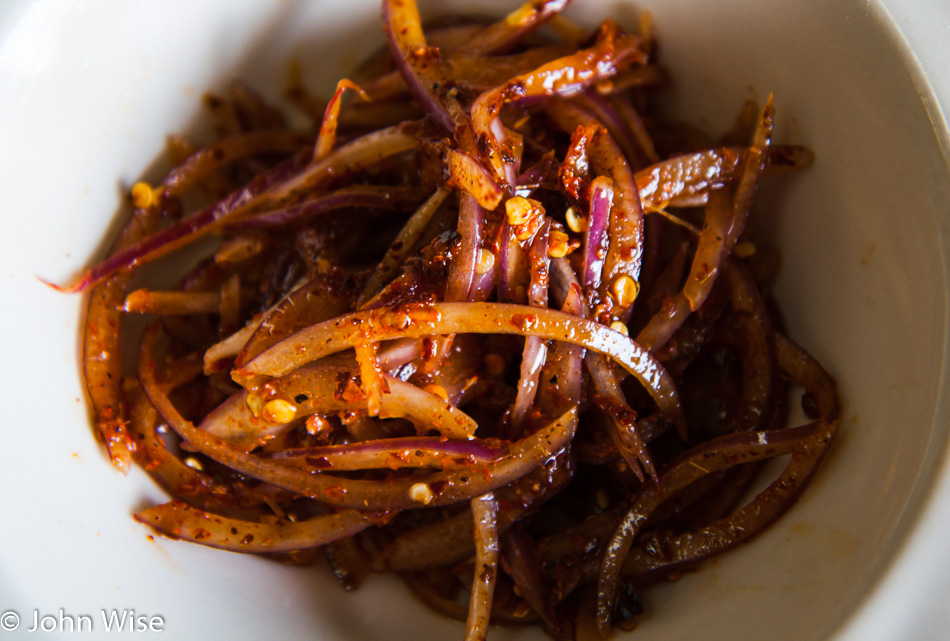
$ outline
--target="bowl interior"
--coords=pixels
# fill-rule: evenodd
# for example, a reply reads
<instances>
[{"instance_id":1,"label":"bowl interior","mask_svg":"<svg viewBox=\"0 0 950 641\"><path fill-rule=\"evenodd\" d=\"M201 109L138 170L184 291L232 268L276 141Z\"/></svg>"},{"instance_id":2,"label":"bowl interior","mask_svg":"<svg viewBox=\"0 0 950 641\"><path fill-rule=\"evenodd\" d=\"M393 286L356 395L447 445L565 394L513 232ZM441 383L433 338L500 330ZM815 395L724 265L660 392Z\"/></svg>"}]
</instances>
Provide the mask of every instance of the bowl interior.
<instances>
[{"instance_id":1,"label":"bowl interior","mask_svg":"<svg viewBox=\"0 0 950 641\"><path fill-rule=\"evenodd\" d=\"M298 569L165 540L151 540L129 514L162 496L139 472L120 479L91 438L78 373L79 298L54 293L34 278L66 281L96 255L130 184L154 168L167 134L202 130L200 94L239 77L269 96L280 96L289 58L301 61L308 84L324 91L383 39L376 0L253 2L153 0L139 3L35 3L8 35L0 60L7 101L0 105L2 201L20 231L0 237L0 254L8 295L31 312L7 316L2 346L17 368L5 368L0 487L9 518L0 532L0 602L21 612L92 614L115 608L162 616L174 637L390 639L461 638L463 627L429 614L390 577L375 576L355 595L343 593L323 569ZM815 355L838 379L845 405L844 427L835 449L798 505L762 537L696 573L646 591L647 612L635 634L659 640L706 638L803 640L828 638L881 577L912 525L947 446L948 411L940 384L946 367L947 303L946 206L950 199L950 172L922 85L886 14L875 2L792 3L734 0L728 4L670 0L649 6L674 83L665 97L672 113L715 134L726 129L745 99L776 94L777 141L806 144L816 152L816 165L805 173L765 183L754 212L762 242L781 248L785 264L775 287L791 336ZM610 14L631 27L640 8L622 1L576 0L569 15L589 25ZM465 2L423 2L423 15L470 10ZM542 638L539 632L498 630L492 638ZM479 6L496 14L512 4L493 0Z\"/></svg>"}]
</instances>

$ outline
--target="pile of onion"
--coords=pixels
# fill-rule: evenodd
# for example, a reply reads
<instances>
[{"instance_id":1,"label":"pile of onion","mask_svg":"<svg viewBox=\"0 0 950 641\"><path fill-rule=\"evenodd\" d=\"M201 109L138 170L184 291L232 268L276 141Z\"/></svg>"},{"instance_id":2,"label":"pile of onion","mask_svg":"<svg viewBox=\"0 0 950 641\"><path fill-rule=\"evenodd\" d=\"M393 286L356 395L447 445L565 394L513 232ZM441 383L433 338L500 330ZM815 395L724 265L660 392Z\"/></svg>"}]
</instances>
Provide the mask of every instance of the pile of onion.
<instances>
[{"instance_id":1,"label":"pile of onion","mask_svg":"<svg viewBox=\"0 0 950 641\"><path fill-rule=\"evenodd\" d=\"M243 84L208 101L217 118L218 139L200 149L182 138L171 139L176 166L155 186L139 182L130 193L135 208L106 258L68 290L88 292L83 348L85 381L99 433L116 467L141 466L173 499L135 516L166 536L298 564L324 556L345 588L355 588L373 571L396 572L428 606L467 621L466 639L484 639L490 624L537 624L555 639L601 638L615 626L632 627L648 583L677 575L758 535L795 502L827 451L841 419L835 381L802 349L785 336L767 288L778 262L774 251L755 248L745 228L759 181L810 165L808 149L771 144L774 104L746 105L729 134L714 141L686 127L665 122L653 101L668 77L656 63L649 16L630 34L609 19L589 33L560 15L568 0L532 0L498 21L444 18L422 27L414 0L383 0L383 20L388 46L374 53L323 103L294 80L287 97L313 124L300 130ZM142 289L132 285L154 260L209 236L219 241L172 289ZM132 373L122 368L124 317L149 315ZM787 398L799 386L807 424L790 427Z\"/></svg>"}]
</instances>

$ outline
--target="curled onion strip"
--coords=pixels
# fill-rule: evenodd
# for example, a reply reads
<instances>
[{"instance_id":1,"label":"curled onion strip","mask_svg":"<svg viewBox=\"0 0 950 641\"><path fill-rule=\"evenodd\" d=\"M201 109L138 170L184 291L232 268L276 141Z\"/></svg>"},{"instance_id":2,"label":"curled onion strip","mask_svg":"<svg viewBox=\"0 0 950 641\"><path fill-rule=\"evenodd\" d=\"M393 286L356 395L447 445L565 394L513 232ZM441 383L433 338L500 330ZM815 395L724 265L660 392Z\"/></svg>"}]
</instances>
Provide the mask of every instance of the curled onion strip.
<instances>
[{"instance_id":1,"label":"curled onion strip","mask_svg":"<svg viewBox=\"0 0 950 641\"><path fill-rule=\"evenodd\" d=\"M367 396L358 389L355 395L345 387L353 381L359 369L334 367L315 364L297 370L286 376L272 381L270 388L276 396L293 405L297 417L347 410L366 410L369 402ZM434 394L390 376L384 376L388 391L379 395L378 415L384 418L405 417L416 423L422 432L434 429L447 438L470 439L477 428L476 422L463 412ZM235 394L206 416L199 428L247 451L291 427L290 423L270 422L254 414L255 396L262 406L271 398L259 398L255 392L242 391ZM345 390L341 393L338 389L342 382Z\"/></svg>"},{"instance_id":2,"label":"curled onion strip","mask_svg":"<svg viewBox=\"0 0 950 641\"><path fill-rule=\"evenodd\" d=\"M262 353L231 374L241 384L252 388L265 377L283 376L306 363L350 347L361 341L381 341L399 338L466 333L531 334L542 338L576 344L598 353L609 356L637 378L652 396L662 411L677 424L683 421L678 395L672 380L660 364L636 343L622 334L597 323L554 310L510 304L486 303L446 303L400 306L354 313L314 325L291 336Z\"/></svg>"},{"instance_id":3,"label":"curled onion strip","mask_svg":"<svg viewBox=\"0 0 950 641\"><path fill-rule=\"evenodd\" d=\"M341 79L337 84L336 89L327 106L314 149L312 162L318 162L328 155L336 142L336 134L343 93L347 89L356 91L363 100L369 100L368 94L360 87L348 79Z\"/></svg>"},{"instance_id":4,"label":"curled onion strip","mask_svg":"<svg viewBox=\"0 0 950 641\"><path fill-rule=\"evenodd\" d=\"M222 439L197 428L183 418L154 377L154 353L160 330L159 326L153 324L145 331L139 355L139 373L143 387L150 400L169 425L195 450L224 465L247 475L331 505L361 509L371 504L380 511L393 511L421 507L411 496L410 489L420 483L426 483L433 495L427 506L436 507L470 499L508 484L535 469L567 446L573 437L577 422L576 407L547 426L511 445L509 455L494 464L492 475L482 475L470 470L433 473L425 476L405 479L393 479L383 484L373 481L352 479L313 473L285 466L278 461L261 459L229 444Z\"/></svg>"}]
</instances>

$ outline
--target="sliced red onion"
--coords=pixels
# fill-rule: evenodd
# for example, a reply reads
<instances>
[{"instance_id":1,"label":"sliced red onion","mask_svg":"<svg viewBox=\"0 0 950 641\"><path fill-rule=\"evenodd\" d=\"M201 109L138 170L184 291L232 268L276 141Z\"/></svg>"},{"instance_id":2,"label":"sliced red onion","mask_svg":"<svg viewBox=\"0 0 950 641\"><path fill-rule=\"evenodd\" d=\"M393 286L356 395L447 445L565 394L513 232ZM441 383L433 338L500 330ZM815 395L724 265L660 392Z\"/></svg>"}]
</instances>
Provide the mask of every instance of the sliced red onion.
<instances>
[{"instance_id":1,"label":"sliced red onion","mask_svg":"<svg viewBox=\"0 0 950 641\"><path fill-rule=\"evenodd\" d=\"M494 169L497 179L511 186L515 182L508 176L511 171L508 160L511 151L499 136L504 137L506 133L499 119L499 114L504 104L512 102L523 103L551 96L567 97L581 92L598 81L608 78L616 73L618 69L632 62L644 60L644 54L639 50L635 39L617 33L616 24L605 23L598 35L597 41L592 47L546 64L531 72L511 79L504 85L485 92L476 99L471 108L471 122L485 159Z\"/></svg>"},{"instance_id":2,"label":"sliced red onion","mask_svg":"<svg viewBox=\"0 0 950 641\"><path fill-rule=\"evenodd\" d=\"M235 381L252 388L266 378L286 375L302 365L347 348L358 342L465 333L534 335L550 340L572 343L611 357L640 381L655 400L663 413L678 425L684 421L675 384L660 363L628 337L597 323L555 310L502 303L476 303L472 302L405 305L353 313L309 327L282 341L231 373Z\"/></svg>"},{"instance_id":3,"label":"sliced red onion","mask_svg":"<svg viewBox=\"0 0 950 641\"><path fill-rule=\"evenodd\" d=\"M676 294L650 321L636 339L649 350L653 350L665 344L685 320L688 315L702 304L743 229L751 208L752 198L765 167L771 133L774 109L770 98L759 119L753 145L743 157L742 169L734 199L730 199L727 191L723 189L711 191L706 213L706 223L701 233L689 276L681 293ZM714 163L709 167L722 167Z\"/></svg>"},{"instance_id":4,"label":"sliced red onion","mask_svg":"<svg viewBox=\"0 0 950 641\"><path fill-rule=\"evenodd\" d=\"M460 198L460 203L458 231L462 239L459 249L452 259L445 296L446 301L463 301L468 300L478 260L478 255L482 242L482 229L484 222L484 211L472 195L464 192Z\"/></svg>"},{"instance_id":5,"label":"sliced red onion","mask_svg":"<svg viewBox=\"0 0 950 641\"><path fill-rule=\"evenodd\" d=\"M454 134L456 130L456 122L446 109L433 89L442 83L442 75L438 72L439 60L438 50L428 46L422 29L416 0L383 0L383 18L386 36L398 67L406 83L422 108L428 114L448 132Z\"/></svg>"},{"instance_id":6,"label":"sliced red onion","mask_svg":"<svg viewBox=\"0 0 950 641\"><path fill-rule=\"evenodd\" d=\"M348 89L356 91L364 100L370 100L365 91L348 79L341 79L337 84L336 90L327 105L317 140L315 144L312 162L318 162L330 153L336 141L336 133L343 92Z\"/></svg>"},{"instance_id":7,"label":"sliced red onion","mask_svg":"<svg viewBox=\"0 0 950 641\"><path fill-rule=\"evenodd\" d=\"M582 127L591 132L588 151L592 173L608 177L613 181L614 193L613 209L608 224L609 245L604 260L598 299L605 302L621 280L629 278L638 288L643 248L643 214L637 185L634 176L619 147L605 130L593 130L598 124L593 115L575 105L561 102L552 104L547 111L564 131L575 132ZM635 294L631 297L620 300L613 296L611 315L625 322L629 319Z\"/></svg>"},{"instance_id":8,"label":"sliced red onion","mask_svg":"<svg viewBox=\"0 0 950 641\"><path fill-rule=\"evenodd\" d=\"M722 147L676 156L658 163L636 173L636 180L644 207L676 206L681 202L693 203L696 196L704 197L712 189L736 180L750 152L749 148L735 147ZM763 146L765 157L765 166L763 171L766 175L802 169L811 165L815 158L807 148L790 145Z\"/></svg>"},{"instance_id":9,"label":"sliced red onion","mask_svg":"<svg viewBox=\"0 0 950 641\"><path fill-rule=\"evenodd\" d=\"M443 160L448 168L450 182L474 197L480 206L488 210L494 210L501 202L503 194L491 175L478 160L465 153L451 148L446 148Z\"/></svg>"},{"instance_id":10,"label":"sliced red onion","mask_svg":"<svg viewBox=\"0 0 950 641\"><path fill-rule=\"evenodd\" d=\"M234 192L219 202L150 235L120 251L116 252L84 274L78 282L62 290L70 292L78 292L98 283L124 269L139 267L203 236L220 225L229 218L240 214L270 189L302 171L308 159L308 154L301 152L269 172L259 175L247 185Z\"/></svg>"},{"instance_id":11,"label":"sliced red onion","mask_svg":"<svg viewBox=\"0 0 950 641\"><path fill-rule=\"evenodd\" d=\"M496 273L496 284L498 292L498 300L502 302L509 302L514 300L515 287L517 286L517 276L520 272L520 266L523 251L513 228L506 220L502 225L498 261L498 267Z\"/></svg>"},{"instance_id":12,"label":"sliced red onion","mask_svg":"<svg viewBox=\"0 0 950 641\"><path fill-rule=\"evenodd\" d=\"M503 52L511 48L540 27L552 17L565 9L572 0L529 0L502 19L492 24L466 42L461 48L461 52L471 56Z\"/></svg>"},{"instance_id":13,"label":"sliced red onion","mask_svg":"<svg viewBox=\"0 0 950 641\"><path fill-rule=\"evenodd\" d=\"M617 449L635 475L642 481L648 476L656 478L656 470L637 425L637 415L628 405L615 374L610 370L604 357L598 354L587 354L584 359L596 391L598 404L610 417L614 430L610 430L610 435ZM681 436L685 438L685 423L679 423Z\"/></svg>"},{"instance_id":14,"label":"sliced red onion","mask_svg":"<svg viewBox=\"0 0 950 641\"><path fill-rule=\"evenodd\" d=\"M495 461L509 453L509 447L506 442L450 439L443 437L407 437L391 439L381 439L351 444L302 448L281 451L270 458L282 460L294 460L318 470L337 471L368 469L395 469L407 467L429 467L441 469L451 469Z\"/></svg>"},{"instance_id":15,"label":"sliced red onion","mask_svg":"<svg viewBox=\"0 0 950 641\"><path fill-rule=\"evenodd\" d=\"M534 401L538 388L539 375L547 354L546 340L536 336L526 336L523 352L517 394L510 416L511 435L515 435L519 432L526 413ZM548 253L550 220L546 220L536 234L528 252L528 257L531 267L531 277L528 289L528 305L536 307L546 307L548 296L548 272L549 262Z\"/></svg>"},{"instance_id":16,"label":"sliced red onion","mask_svg":"<svg viewBox=\"0 0 950 641\"><path fill-rule=\"evenodd\" d=\"M147 509L135 515L136 519L170 538L184 540L234 552L259 553L289 552L322 546L334 541L352 536L370 526L382 524L389 518L385 515L366 513L351 509L298 522L279 520L274 523L260 523L229 518L197 509L178 501L174 501Z\"/></svg>"},{"instance_id":17,"label":"sliced red onion","mask_svg":"<svg viewBox=\"0 0 950 641\"><path fill-rule=\"evenodd\" d=\"M457 563L471 557L475 551L473 539L473 522L468 512L461 512L456 515L420 526L396 537L373 561L373 569L403 572L414 572ZM575 462L568 452L564 452L550 460L544 465L509 484L494 491L496 499L503 508L499 513L498 526L499 534L503 534L520 520L541 508L545 502L558 495L572 479L575 471Z\"/></svg>"},{"instance_id":18,"label":"sliced red onion","mask_svg":"<svg viewBox=\"0 0 950 641\"><path fill-rule=\"evenodd\" d=\"M536 190L542 188L555 189L557 185L558 171L559 166L553 150L544 155L540 160L520 174L516 180L514 196L528 197Z\"/></svg>"},{"instance_id":19,"label":"sliced red onion","mask_svg":"<svg viewBox=\"0 0 950 641\"><path fill-rule=\"evenodd\" d=\"M613 181L608 177L602 176L595 179L591 186L591 190L588 226L584 236L583 287L585 291L595 291L600 288L604 261L608 245L606 236L614 195Z\"/></svg>"},{"instance_id":20,"label":"sliced red onion","mask_svg":"<svg viewBox=\"0 0 950 641\"><path fill-rule=\"evenodd\" d=\"M321 414L347 410L366 410L370 399L358 388L345 395L337 392L341 386L345 391L355 379L359 370L355 368L325 365L318 363L297 370L285 377L272 381L270 387L274 395L263 396L253 392L238 392L209 413L198 428L244 450L248 451L292 427L293 423L268 421L258 415L254 408L263 406L268 400L277 399L292 406L295 417L302 418L312 414ZM383 378L389 392L379 394L378 416L385 418L406 418L413 421L421 431L436 430L444 436L459 439L470 439L478 426L471 417L436 395L385 374Z\"/></svg>"},{"instance_id":21,"label":"sliced red onion","mask_svg":"<svg viewBox=\"0 0 950 641\"><path fill-rule=\"evenodd\" d=\"M474 521L475 555L475 569L467 616L465 641L484 641L487 637L495 585L497 580L499 551L497 520L498 516L498 506L493 495L489 493L471 500L471 510Z\"/></svg>"},{"instance_id":22,"label":"sliced red onion","mask_svg":"<svg viewBox=\"0 0 950 641\"><path fill-rule=\"evenodd\" d=\"M370 276L357 307L361 307L371 300L387 282L397 273L397 269L405 260L416 245L429 223L450 192L444 188L439 188L413 213L392 243L378 266Z\"/></svg>"},{"instance_id":23,"label":"sliced red onion","mask_svg":"<svg viewBox=\"0 0 950 641\"><path fill-rule=\"evenodd\" d=\"M573 99L583 108L591 113L597 120L601 122L620 147L629 164L642 166L641 160L642 156L635 138L630 128L611 103L605 98L593 91L589 90Z\"/></svg>"},{"instance_id":24,"label":"sliced red onion","mask_svg":"<svg viewBox=\"0 0 950 641\"><path fill-rule=\"evenodd\" d=\"M368 507L382 511L391 511L429 506L436 507L470 499L508 484L537 468L567 446L573 437L577 422L576 407L547 426L511 445L510 455L493 464L491 473L479 473L479 469L436 473L408 478L392 479L384 483L338 477L295 468L251 455L215 436L197 428L184 419L154 378L154 352L159 326L152 325L143 338L139 359L139 375L148 398L173 429L195 450L241 473L328 504L364 510ZM411 489L421 485L432 497L422 504Z\"/></svg>"},{"instance_id":25,"label":"sliced red onion","mask_svg":"<svg viewBox=\"0 0 950 641\"><path fill-rule=\"evenodd\" d=\"M377 358L379 342L366 342L354 345L354 351L360 374L360 387L365 397L367 416L374 417L380 415L383 395L391 392L385 379Z\"/></svg>"},{"instance_id":26,"label":"sliced red onion","mask_svg":"<svg viewBox=\"0 0 950 641\"><path fill-rule=\"evenodd\" d=\"M294 205L256 214L227 225L229 231L240 231L256 229L267 229L300 223L321 215L344 208L368 208L384 210L401 210L419 203L417 197L407 191L391 187L361 185L339 189L331 193L311 198Z\"/></svg>"},{"instance_id":27,"label":"sliced red onion","mask_svg":"<svg viewBox=\"0 0 950 641\"><path fill-rule=\"evenodd\" d=\"M487 300L490 296L495 284L496 277L495 273L496 267L493 265L491 269L481 274L475 274L473 278L471 289L469 293L468 299L472 301L479 302Z\"/></svg>"},{"instance_id":28,"label":"sliced red onion","mask_svg":"<svg viewBox=\"0 0 950 641\"><path fill-rule=\"evenodd\" d=\"M353 292L347 285L347 277L341 272L332 270L325 273L319 273L308 281L295 288L278 303L264 313L253 332L239 347L235 365L239 366L282 339L305 327L334 317L345 312L350 308ZM205 355L206 364L212 356L210 348ZM242 336L253 323L238 332Z\"/></svg>"},{"instance_id":29,"label":"sliced red onion","mask_svg":"<svg viewBox=\"0 0 950 641\"><path fill-rule=\"evenodd\" d=\"M407 131L412 123L402 124L375 131L352 140L334 150L321 160L311 164L288 180L278 183L267 194L266 202L281 205L341 177L356 173L379 162L383 159L416 148L416 137Z\"/></svg>"}]
</instances>

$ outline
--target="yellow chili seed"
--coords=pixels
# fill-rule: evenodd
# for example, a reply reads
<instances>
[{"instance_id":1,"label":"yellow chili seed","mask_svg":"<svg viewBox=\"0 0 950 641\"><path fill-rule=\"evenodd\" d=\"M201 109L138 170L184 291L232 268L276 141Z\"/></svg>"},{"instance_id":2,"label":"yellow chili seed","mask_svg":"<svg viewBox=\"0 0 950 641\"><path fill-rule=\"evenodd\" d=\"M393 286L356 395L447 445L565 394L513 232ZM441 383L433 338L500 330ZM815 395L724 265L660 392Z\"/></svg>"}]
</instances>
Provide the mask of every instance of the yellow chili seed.
<instances>
[{"instance_id":1,"label":"yellow chili seed","mask_svg":"<svg viewBox=\"0 0 950 641\"><path fill-rule=\"evenodd\" d=\"M263 404L261 397L257 394L253 392L250 392L246 395L245 402L253 417L259 417L260 415Z\"/></svg>"},{"instance_id":2,"label":"yellow chili seed","mask_svg":"<svg viewBox=\"0 0 950 641\"><path fill-rule=\"evenodd\" d=\"M298 408L294 404L282 399L273 399L264 404L261 413L263 418L268 421L280 424L288 423L294 419Z\"/></svg>"},{"instance_id":3,"label":"yellow chili seed","mask_svg":"<svg viewBox=\"0 0 950 641\"><path fill-rule=\"evenodd\" d=\"M747 241L741 241L735 245L733 254L738 258L742 259L750 257L756 253L756 247L754 243Z\"/></svg>"},{"instance_id":4,"label":"yellow chili seed","mask_svg":"<svg viewBox=\"0 0 950 641\"><path fill-rule=\"evenodd\" d=\"M549 235L548 257L559 258L568 254L570 250L570 238L566 233L556 230L552 230Z\"/></svg>"},{"instance_id":5,"label":"yellow chili seed","mask_svg":"<svg viewBox=\"0 0 950 641\"><path fill-rule=\"evenodd\" d=\"M489 272L494 267L495 257L492 251L484 249L479 249L477 258L476 271L477 274L483 274Z\"/></svg>"},{"instance_id":6,"label":"yellow chili seed","mask_svg":"<svg viewBox=\"0 0 950 641\"><path fill-rule=\"evenodd\" d=\"M532 218L541 215L545 213L544 207L538 201L519 196L515 196L505 202L507 219L510 225L519 225L523 224Z\"/></svg>"},{"instance_id":7,"label":"yellow chili seed","mask_svg":"<svg viewBox=\"0 0 950 641\"><path fill-rule=\"evenodd\" d=\"M428 484L424 483L416 483L411 486L408 491L409 498L414 502L427 505L433 500L434 496Z\"/></svg>"},{"instance_id":8,"label":"yellow chili seed","mask_svg":"<svg viewBox=\"0 0 950 641\"><path fill-rule=\"evenodd\" d=\"M613 330L623 334L629 337L629 331L627 326L621 321L617 320L610 323L610 328Z\"/></svg>"},{"instance_id":9,"label":"yellow chili seed","mask_svg":"<svg viewBox=\"0 0 950 641\"><path fill-rule=\"evenodd\" d=\"M588 227L588 222L586 218L577 214L573 207L571 207L566 210L565 214L566 222L570 230L576 233L580 233L586 231Z\"/></svg>"},{"instance_id":10,"label":"yellow chili seed","mask_svg":"<svg viewBox=\"0 0 950 641\"><path fill-rule=\"evenodd\" d=\"M131 193L134 206L141 209L147 208L154 204L157 199L155 192L148 183L142 182L138 182L131 188Z\"/></svg>"},{"instance_id":11,"label":"yellow chili seed","mask_svg":"<svg viewBox=\"0 0 950 641\"><path fill-rule=\"evenodd\" d=\"M635 300L639 292L639 283L626 273L615 279L611 287L611 291L618 305L622 307L629 307Z\"/></svg>"}]
</instances>

